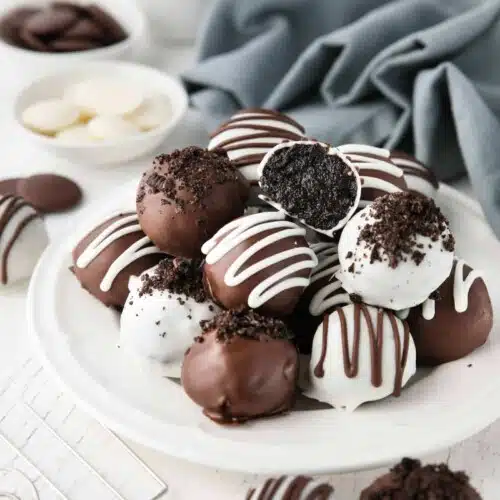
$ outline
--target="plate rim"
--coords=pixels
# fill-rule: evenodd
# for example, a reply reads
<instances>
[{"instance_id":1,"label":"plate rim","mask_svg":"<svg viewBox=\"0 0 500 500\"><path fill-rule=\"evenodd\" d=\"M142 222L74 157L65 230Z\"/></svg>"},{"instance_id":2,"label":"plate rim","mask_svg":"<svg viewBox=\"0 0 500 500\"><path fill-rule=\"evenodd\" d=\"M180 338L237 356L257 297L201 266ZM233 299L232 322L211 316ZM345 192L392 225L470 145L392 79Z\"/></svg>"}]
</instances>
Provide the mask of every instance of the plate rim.
<instances>
[{"instance_id":1,"label":"plate rim","mask_svg":"<svg viewBox=\"0 0 500 500\"><path fill-rule=\"evenodd\" d=\"M315 474L341 473L381 467L400 459L405 453L396 457L393 452L380 450L379 456L346 461L339 460L339 454L334 454L330 460L320 460L310 464L300 451L308 446L301 444L289 444L284 448L288 450L285 454L279 445L268 445L234 441L215 436L190 427L184 428L175 424L163 421L162 428L169 428L168 445L164 434L161 440L155 440L142 429L132 425L129 416L125 417L128 421L116 417L116 412L109 408L103 408L102 401L96 407L96 400L88 397L89 391L83 394L74 377L80 370L71 370L75 373L69 379L67 373L60 373L57 364L45 347L37 330L37 288L43 274L46 262L64 246L64 242L72 241L77 231L71 231L71 234L50 244L39 261L29 285L26 306L29 337L45 368L84 410L106 426L137 443L153 448L171 456L206 466L247 473L270 474L310 473ZM424 440L412 444L411 456L422 456L442 450L477 433L495 421L500 415L500 398L495 397L500 381L493 385L484 396L491 404L485 409L473 412L477 418L467 420L467 424L450 431L445 438L431 444ZM440 189L445 196L465 206L487 224L479 204L464 194L449 186L440 184ZM113 206L114 197L105 196L107 203L97 202L80 213L74 227L87 226L92 215L102 211L106 205ZM93 381L96 393L104 388L97 382L77 363L84 376L79 383L86 383L85 378ZM136 182L130 181L121 186L116 192L116 199L122 193L129 191ZM276 460L270 456L291 458L291 449L296 449L298 455L291 460ZM152 421L157 420L137 409L137 414L144 418L143 427L148 418ZM188 440L188 444L181 442L186 431L193 434ZM206 453L203 448L214 445L219 448L212 448L212 453ZM130 409L130 405L120 400L124 408ZM262 460L262 454L268 454L268 460ZM241 448L246 447L247 454Z\"/></svg>"}]
</instances>

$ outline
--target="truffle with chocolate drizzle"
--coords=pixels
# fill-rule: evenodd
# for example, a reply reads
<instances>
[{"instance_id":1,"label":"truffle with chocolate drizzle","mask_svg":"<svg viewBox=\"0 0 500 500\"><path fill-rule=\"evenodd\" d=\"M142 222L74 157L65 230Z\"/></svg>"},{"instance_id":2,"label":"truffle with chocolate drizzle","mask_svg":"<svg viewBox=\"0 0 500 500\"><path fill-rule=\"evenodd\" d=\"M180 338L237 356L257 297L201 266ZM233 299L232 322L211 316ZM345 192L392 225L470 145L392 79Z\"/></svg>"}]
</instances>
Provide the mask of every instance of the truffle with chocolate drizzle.
<instances>
[{"instance_id":1,"label":"truffle with chocolate drizzle","mask_svg":"<svg viewBox=\"0 0 500 500\"><path fill-rule=\"evenodd\" d=\"M491 331L493 323L493 312L488 290L480 272L471 268L462 260L456 260L450 275L434 294L421 305L398 313L400 317L406 318L410 326L416 346L418 363L433 366L464 357L485 343Z\"/></svg>"},{"instance_id":2,"label":"truffle with chocolate drizzle","mask_svg":"<svg viewBox=\"0 0 500 500\"><path fill-rule=\"evenodd\" d=\"M330 484L312 478L308 476L283 476L276 478L269 478L259 487L250 489L247 494L246 500L335 500L334 489Z\"/></svg>"},{"instance_id":3,"label":"truffle with chocolate drizzle","mask_svg":"<svg viewBox=\"0 0 500 500\"><path fill-rule=\"evenodd\" d=\"M282 141L299 140L304 137L305 131L303 127L291 118L280 112L266 109L254 108L249 108L240 111L232 116L229 120L220 126L212 135L208 146L210 150L220 148L226 151L231 161L254 186L258 184L257 167L267 152Z\"/></svg>"},{"instance_id":4,"label":"truffle with chocolate drizzle","mask_svg":"<svg viewBox=\"0 0 500 500\"><path fill-rule=\"evenodd\" d=\"M359 144L344 144L336 148L345 155L358 170L361 180L362 187L360 204L358 205L362 208L368 205L380 196L390 193L405 191L407 187L403 170L392 161L391 154L389 150L372 146Z\"/></svg>"},{"instance_id":5,"label":"truffle with chocolate drizzle","mask_svg":"<svg viewBox=\"0 0 500 500\"><path fill-rule=\"evenodd\" d=\"M42 219L36 210L22 198L12 195L0 196L0 287L14 283L29 278L39 258L48 244L48 236Z\"/></svg>"},{"instance_id":6,"label":"truffle with chocolate drizzle","mask_svg":"<svg viewBox=\"0 0 500 500\"><path fill-rule=\"evenodd\" d=\"M393 312L359 303L355 303L338 308L331 314L325 316L314 337L310 368L310 386L306 388L306 395L320 401L329 403L336 408L352 411L365 402L381 399L390 395L399 396L402 388L416 371L416 357L415 348L407 323L399 319Z\"/></svg>"},{"instance_id":7,"label":"truffle with chocolate drizzle","mask_svg":"<svg viewBox=\"0 0 500 500\"><path fill-rule=\"evenodd\" d=\"M317 265L317 257L304 238L305 230L293 222L286 220L286 215L281 212L264 212L239 218L226 225L211 239L202 246L202 251L206 256L204 268L204 278L206 286L214 300L225 307L231 309L242 307L257 309L264 314L275 316L286 316L293 311L310 279L311 270Z\"/></svg>"},{"instance_id":8,"label":"truffle with chocolate drizzle","mask_svg":"<svg viewBox=\"0 0 500 500\"><path fill-rule=\"evenodd\" d=\"M73 251L73 272L84 288L107 306L123 306L128 294L128 284L130 276L137 276L147 269L152 268L166 255L159 250L143 232L139 224L137 213L124 213L107 220L94 229L82 239Z\"/></svg>"}]
</instances>

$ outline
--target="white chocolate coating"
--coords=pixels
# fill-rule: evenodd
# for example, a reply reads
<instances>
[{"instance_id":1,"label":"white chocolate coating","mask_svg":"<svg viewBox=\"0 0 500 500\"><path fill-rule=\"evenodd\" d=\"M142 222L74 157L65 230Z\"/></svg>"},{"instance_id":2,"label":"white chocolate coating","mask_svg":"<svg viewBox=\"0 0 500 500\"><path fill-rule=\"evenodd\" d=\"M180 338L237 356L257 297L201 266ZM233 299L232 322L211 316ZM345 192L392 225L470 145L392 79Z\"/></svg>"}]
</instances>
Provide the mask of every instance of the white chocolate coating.
<instances>
[{"instance_id":1,"label":"white chocolate coating","mask_svg":"<svg viewBox=\"0 0 500 500\"><path fill-rule=\"evenodd\" d=\"M91 137L102 140L107 140L118 139L138 134L140 131L138 127L133 123L119 116L109 116L103 115L101 116L97 116L90 120L87 125L88 131Z\"/></svg>"},{"instance_id":2,"label":"white chocolate coating","mask_svg":"<svg viewBox=\"0 0 500 500\"><path fill-rule=\"evenodd\" d=\"M385 193L393 193L403 191L400 187L394 183L373 175L370 171L375 171L401 181L404 177L404 171L391 161L389 150L368 145L354 144L346 144L336 147L339 151L348 157L358 170L361 179L362 187L361 199L359 204L360 208L368 205L372 202L364 198L363 191L367 189L374 189L382 191Z\"/></svg>"},{"instance_id":3,"label":"white chocolate coating","mask_svg":"<svg viewBox=\"0 0 500 500\"><path fill-rule=\"evenodd\" d=\"M449 234L449 229L445 230L438 241L434 242L428 237L417 235L416 244L422 244L425 255L418 266L409 255L406 262L402 261L395 268L391 268L387 262L377 260L370 264L369 256L373 247L364 241L358 241L361 230L366 224L372 224L375 220L370 211L372 207L366 207L351 219L342 232L339 243L339 257L341 267L337 275L345 290L350 294L354 293L359 295L365 303L388 308L394 310L406 309L422 303L440 286L449 275L453 265L454 253L443 249L443 241ZM349 268L354 262L354 272L350 272Z\"/></svg>"},{"instance_id":4,"label":"white chocolate coating","mask_svg":"<svg viewBox=\"0 0 500 500\"><path fill-rule=\"evenodd\" d=\"M362 312L359 317L359 354L355 355L356 308L361 306L354 304L349 304L335 311L328 317L326 339L323 330L325 324L319 325L313 340L309 378L309 385L306 389L307 396L332 405L337 409L352 411L365 402L378 400L395 393L395 388L400 382L402 388L416 372L416 352L414 343L405 326L393 313L369 306L363 306L367 313L368 319ZM378 387L374 383L373 372L378 365L380 379ZM348 374L344 353L345 347L353 371ZM345 329L347 336L347 346L344 345L342 335L342 320L345 320ZM370 326L377 340L378 347L372 348ZM378 352L381 358L374 359ZM319 366L323 371L322 377L320 371ZM398 371L397 362L401 367Z\"/></svg>"},{"instance_id":5,"label":"white chocolate coating","mask_svg":"<svg viewBox=\"0 0 500 500\"><path fill-rule=\"evenodd\" d=\"M123 115L131 113L135 110L142 104L144 97L142 90L136 85L132 85L118 78L104 77L97 77L79 82L68 87L64 94L64 99L81 109L87 114L91 116L98 115Z\"/></svg>"},{"instance_id":6,"label":"white chocolate coating","mask_svg":"<svg viewBox=\"0 0 500 500\"><path fill-rule=\"evenodd\" d=\"M206 255L206 264L213 264L217 262L238 245L251 237L270 230L277 231L257 241L243 252L231 265L225 273L224 282L229 287L238 286L252 276L273 265L301 255L305 257L298 262L289 265L284 269L269 276L253 288L248 298L248 307L257 308L284 291L293 288L300 287L305 288L310 282L309 278L301 277L296 274L305 269L313 269L318 263L316 255L309 246L297 247L258 261L242 270L250 259L263 249L283 239L292 237L305 235L305 230L294 223L286 220L285 214L281 212L265 212L247 216L234 220L225 226L201 247L202 253Z\"/></svg>"},{"instance_id":7,"label":"white chocolate coating","mask_svg":"<svg viewBox=\"0 0 500 500\"><path fill-rule=\"evenodd\" d=\"M208 149L214 149L218 147L226 150L229 157L240 169L241 173L250 181L257 182L258 178L257 168L264 154L277 144L289 140L297 140L304 137L304 129L284 115L280 113L267 110L250 110L241 111L232 116L230 120L221 126L216 132L209 143Z\"/></svg>"},{"instance_id":8,"label":"white chocolate coating","mask_svg":"<svg viewBox=\"0 0 500 500\"><path fill-rule=\"evenodd\" d=\"M38 215L35 209L28 204L22 198L10 196L0 196L0 287L13 284L30 278L38 260L47 246L49 241L44 222Z\"/></svg>"},{"instance_id":9,"label":"white chocolate coating","mask_svg":"<svg viewBox=\"0 0 500 500\"><path fill-rule=\"evenodd\" d=\"M361 181L356 167L351 163L349 159L335 148L330 146L327 154L338 156L351 170L355 179L357 187L357 192L356 197L346 215L332 228L325 230L316 228L308 224L303 220L298 218L284 210L281 204L275 202L263 194L258 197L263 200L277 210L281 211L293 218L298 219L301 223L319 233L332 237L336 232L344 227L347 222L354 214L359 206L361 194ZM258 168L258 178L260 179L267 163L272 156L280 149L289 148L299 144L311 145L318 144L318 141L290 141L285 143L279 144L270 150L263 158ZM319 143L326 147L326 144Z\"/></svg>"},{"instance_id":10,"label":"white chocolate coating","mask_svg":"<svg viewBox=\"0 0 500 500\"><path fill-rule=\"evenodd\" d=\"M464 268L466 264L464 260L460 259L456 261L455 269L450 277L453 281L453 301L456 313L464 313L468 308L469 293L473 284L476 279L482 279L482 272L472 269L466 278L464 278ZM424 319L429 320L433 319L435 315L435 311L436 307L435 300L428 298L421 304L421 313ZM398 316L403 319L407 318L409 314L409 309L405 309L398 312Z\"/></svg>"},{"instance_id":11,"label":"white chocolate coating","mask_svg":"<svg viewBox=\"0 0 500 500\"><path fill-rule=\"evenodd\" d=\"M129 284L130 293L124 306L120 322L120 346L139 358L149 362L149 367L166 376L179 378L183 359L186 351L192 344L196 336L200 335L200 321L212 319L220 310L209 300L203 303L198 303L193 299L189 297L155 289L150 293L140 295L142 284L141 278L131 276ZM156 266L142 274L155 274Z\"/></svg>"},{"instance_id":12,"label":"white chocolate coating","mask_svg":"<svg viewBox=\"0 0 500 500\"><path fill-rule=\"evenodd\" d=\"M76 265L79 268L86 268L100 253L114 242L128 234L142 232L142 230L139 224L137 214L125 214L103 230L88 246L82 253L77 260ZM156 247L152 243L148 237L144 235L122 253L110 266L100 284L101 291L106 292L110 290L116 277L129 265L136 260L146 255L158 253L163 253Z\"/></svg>"},{"instance_id":13,"label":"white chocolate coating","mask_svg":"<svg viewBox=\"0 0 500 500\"><path fill-rule=\"evenodd\" d=\"M61 99L47 99L35 103L24 110L21 118L24 126L36 132L44 134L53 134L77 123L80 117L80 111L76 106Z\"/></svg>"},{"instance_id":14,"label":"white chocolate coating","mask_svg":"<svg viewBox=\"0 0 500 500\"><path fill-rule=\"evenodd\" d=\"M337 244L331 243L322 243L311 245L318 258L318 264L314 269L311 275L311 287L316 282L328 277L328 282L317 291L313 296L309 305L309 313L313 316L322 316L327 310L337 306L346 304L351 302L349 295L342 288L341 282L336 278L336 274L340 268Z\"/></svg>"}]
</instances>

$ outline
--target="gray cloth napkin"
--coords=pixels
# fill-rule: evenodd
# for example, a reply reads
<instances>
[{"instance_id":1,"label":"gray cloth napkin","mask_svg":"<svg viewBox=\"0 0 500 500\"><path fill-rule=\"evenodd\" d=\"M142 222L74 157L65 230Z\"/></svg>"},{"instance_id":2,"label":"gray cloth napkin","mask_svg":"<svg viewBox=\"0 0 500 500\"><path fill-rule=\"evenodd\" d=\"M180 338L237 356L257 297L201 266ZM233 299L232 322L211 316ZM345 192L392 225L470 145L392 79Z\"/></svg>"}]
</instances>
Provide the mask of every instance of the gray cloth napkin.
<instances>
[{"instance_id":1,"label":"gray cloth napkin","mask_svg":"<svg viewBox=\"0 0 500 500\"><path fill-rule=\"evenodd\" d=\"M184 75L194 106L201 110L209 130L213 130L236 110L243 107L261 106L285 111L305 126L309 136L335 144L358 142L404 149L431 165L441 180L452 180L467 173L493 229L500 237L500 47L500 0L218 0L199 37L199 63Z\"/></svg>"}]
</instances>

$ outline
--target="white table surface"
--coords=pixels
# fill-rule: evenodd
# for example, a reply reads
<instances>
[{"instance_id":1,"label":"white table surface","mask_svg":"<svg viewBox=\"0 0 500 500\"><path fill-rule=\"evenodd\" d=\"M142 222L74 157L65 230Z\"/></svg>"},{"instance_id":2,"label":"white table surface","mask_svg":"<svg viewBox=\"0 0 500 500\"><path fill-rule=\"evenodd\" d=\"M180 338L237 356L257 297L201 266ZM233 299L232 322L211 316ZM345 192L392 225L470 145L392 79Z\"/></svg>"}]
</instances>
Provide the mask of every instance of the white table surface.
<instances>
[{"instance_id":1,"label":"white table surface","mask_svg":"<svg viewBox=\"0 0 500 500\"><path fill-rule=\"evenodd\" d=\"M86 194L81 208L98 201L100 197L122 183L137 177L148 164L148 159L125 165L98 169L73 165L67 161L59 160L31 147L14 127L10 117L10 107L15 86L4 86L0 91L0 117L1 145L0 178L29 174L42 171L58 172L69 176L79 182ZM182 499L226 500L244 498L244 493L250 485L262 481L259 477L216 470L184 462L134 444L130 444L137 452L170 486L169 499ZM420 457L426 460L448 462L452 468L464 469L472 476L474 485L480 490L486 500L496 500L500 486L500 440L500 421L486 430L462 443L431 457ZM24 308L25 302L25 289L19 289L0 296L0 373L6 371L29 354ZM163 151L192 144L206 144L207 136L195 111L190 111L182 124L164 144ZM354 500L365 485L382 471L366 471L356 473L327 477L335 485L339 500ZM175 74L193 61L193 52L189 47L162 51L161 64ZM46 222L53 240L60 238L79 214L79 208L70 213L47 217ZM461 191L471 192L466 182L459 185Z\"/></svg>"}]
</instances>

